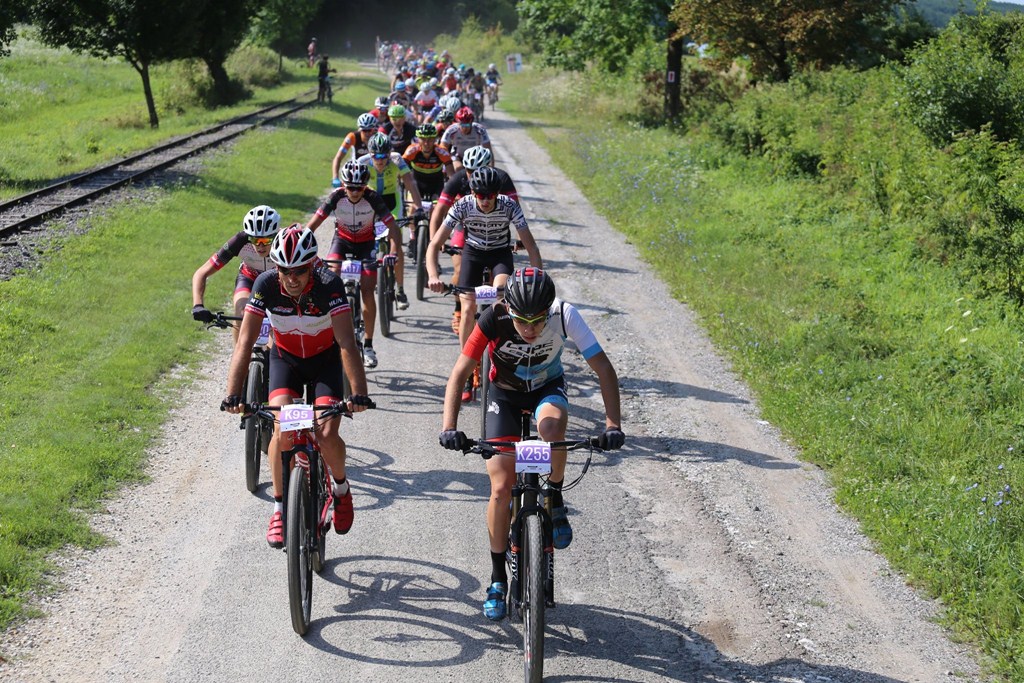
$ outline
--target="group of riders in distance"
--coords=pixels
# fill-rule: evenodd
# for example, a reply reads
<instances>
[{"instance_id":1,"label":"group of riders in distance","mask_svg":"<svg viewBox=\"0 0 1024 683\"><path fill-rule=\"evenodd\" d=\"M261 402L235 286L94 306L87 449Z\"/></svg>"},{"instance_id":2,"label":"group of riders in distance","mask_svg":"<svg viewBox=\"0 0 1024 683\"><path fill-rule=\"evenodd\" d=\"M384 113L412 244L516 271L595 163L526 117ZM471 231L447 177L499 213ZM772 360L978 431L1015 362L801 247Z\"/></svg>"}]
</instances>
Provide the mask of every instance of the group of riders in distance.
<instances>
[{"instance_id":1,"label":"group of riders in distance","mask_svg":"<svg viewBox=\"0 0 1024 683\"><path fill-rule=\"evenodd\" d=\"M194 272L192 318L209 325L221 317L204 307L206 280L236 257L240 262L233 294L233 314L239 317L221 410L244 415L256 409L243 401L246 371L262 326L269 320L269 376L262 405L278 407L293 404L338 405L353 414L371 407L366 374L380 362L373 344L375 324L383 315L373 298L379 270L394 265L396 308L409 309L403 274L405 264L426 269L426 286L432 293L456 292L451 326L461 349L447 382L443 406L438 408L440 447L467 452L476 442L459 429L460 405L474 400L482 359L488 388L484 432L488 440L517 443L524 434L523 415L532 415L539 440L553 444L564 441L570 409L561 355L569 339L599 379L606 420L593 444L603 450L622 448L619 385L615 369L579 310L556 295L555 279L546 269L510 176L495 166L490 137L482 122L485 97L496 103L502 80L493 63L481 72L456 61L447 53L386 41L378 49L378 66L392 77L389 92L378 97L356 120L331 160L331 190L307 220L284 225L278 211L267 205L254 206L242 219L242 228ZM500 620L506 616L509 576L511 505L517 480L516 457L491 457L485 461L491 489L486 515L491 566L482 608L487 619ZM339 415L317 422L313 433L333 483L331 521L337 534L347 534L354 521L353 493L346 472L346 444L339 432ZM568 548L573 536L562 491L567 457L564 447L550 448L550 470L541 491L549 512L550 540L556 550ZM286 544L282 454L296 447L292 434L276 422L267 447L275 503L266 537L272 549ZM425 257L415 250L417 233L404 242L402 224L430 232ZM325 221L333 222L331 244L324 259L314 231ZM477 294L480 285L492 285L499 295L478 313ZM452 276L446 283L441 274L441 254L451 255ZM319 55L320 79L330 77L327 54ZM345 280L357 279L361 296L354 302ZM525 250L529 265L514 265L518 250ZM358 263L355 273L341 271L343 263ZM310 46L311 63L316 61L315 39Z\"/></svg>"}]
</instances>

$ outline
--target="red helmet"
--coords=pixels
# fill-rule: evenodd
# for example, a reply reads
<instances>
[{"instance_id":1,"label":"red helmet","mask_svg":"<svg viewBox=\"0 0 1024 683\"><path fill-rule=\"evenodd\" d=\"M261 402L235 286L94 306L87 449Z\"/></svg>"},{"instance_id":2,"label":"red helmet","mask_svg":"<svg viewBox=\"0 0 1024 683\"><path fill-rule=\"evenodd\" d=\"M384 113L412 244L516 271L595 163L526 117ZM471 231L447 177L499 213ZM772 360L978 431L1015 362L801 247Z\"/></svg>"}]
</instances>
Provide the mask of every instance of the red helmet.
<instances>
[{"instance_id":1,"label":"red helmet","mask_svg":"<svg viewBox=\"0 0 1024 683\"><path fill-rule=\"evenodd\" d=\"M473 111L468 107L464 106L458 110L455 115L455 121L460 124L473 123L475 119Z\"/></svg>"}]
</instances>

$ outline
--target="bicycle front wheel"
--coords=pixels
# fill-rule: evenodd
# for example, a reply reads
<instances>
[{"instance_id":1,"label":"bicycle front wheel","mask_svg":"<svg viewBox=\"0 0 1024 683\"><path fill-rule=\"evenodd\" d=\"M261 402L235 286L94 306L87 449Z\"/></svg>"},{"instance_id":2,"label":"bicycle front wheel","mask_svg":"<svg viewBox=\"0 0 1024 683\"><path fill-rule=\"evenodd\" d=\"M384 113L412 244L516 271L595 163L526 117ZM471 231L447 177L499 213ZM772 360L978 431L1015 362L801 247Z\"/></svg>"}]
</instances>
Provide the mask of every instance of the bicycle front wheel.
<instances>
[{"instance_id":1,"label":"bicycle front wheel","mask_svg":"<svg viewBox=\"0 0 1024 683\"><path fill-rule=\"evenodd\" d=\"M545 614L543 567L544 556L541 517L535 514L526 517L526 566L520 568L523 584L522 592L525 604L523 605L524 639L524 674L526 683L541 683L543 674Z\"/></svg>"},{"instance_id":2,"label":"bicycle front wheel","mask_svg":"<svg viewBox=\"0 0 1024 683\"><path fill-rule=\"evenodd\" d=\"M417 229L417 242L416 247L417 259L416 294L416 298L421 301L425 299L424 291L426 290L428 277L427 276L426 261L427 247L430 241L429 232L429 224L425 222L420 222Z\"/></svg>"},{"instance_id":3,"label":"bicycle front wheel","mask_svg":"<svg viewBox=\"0 0 1024 683\"><path fill-rule=\"evenodd\" d=\"M390 337L390 325L393 314L390 306L389 306L391 299L389 291L390 279L388 276L390 268L384 266L379 273L377 280L376 296L377 298L378 317L380 324L381 334L385 337Z\"/></svg>"},{"instance_id":4,"label":"bicycle front wheel","mask_svg":"<svg viewBox=\"0 0 1024 683\"><path fill-rule=\"evenodd\" d=\"M252 415L245 422L245 467L246 487L249 492L256 492L258 485L261 454L263 438L262 432L263 426L258 416ZM264 385L263 363L254 361L249 364L245 396L246 404L260 403L265 401L266 389Z\"/></svg>"},{"instance_id":5,"label":"bicycle front wheel","mask_svg":"<svg viewBox=\"0 0 1024 683\"><path fill-rule=\"evenodd\" d=\"M479 389L480 409L480 435L482 440L487 439L486 426L487 415L488 409L489 375L491 365L490 354L488 350L485 350L482 357L480 367L480 385Z\"/></svg>"},{"instance_id":6,"label":"bicycle front wheel","mask_svg":"<svg viewBox=\"0 0 1024 683\"><path fill-rule=\"evenodd\" d=\"M301 636L306 634L310 625L312 595L312 567L310 559L310 553L313 530L310 523L310 494L308 474L303 467L295 467L291 473L289 485L286 518L287 570L288 580L289 606L293 630Z\"/></svg>"}]
</instances>

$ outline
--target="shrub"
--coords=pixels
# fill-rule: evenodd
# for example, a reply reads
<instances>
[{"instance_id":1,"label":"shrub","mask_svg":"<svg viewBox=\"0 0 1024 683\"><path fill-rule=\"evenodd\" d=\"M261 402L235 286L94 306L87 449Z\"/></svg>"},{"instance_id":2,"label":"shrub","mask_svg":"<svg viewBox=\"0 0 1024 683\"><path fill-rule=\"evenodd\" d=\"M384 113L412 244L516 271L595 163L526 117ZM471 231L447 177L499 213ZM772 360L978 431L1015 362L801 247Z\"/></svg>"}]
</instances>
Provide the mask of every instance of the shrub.
<instances>
[{"instance_id":1,"label":"shrub","mask_svg":"<svg viewBox=\"0 0 1024 683\"><path fill-rule=\"evenodd\" d=\"M227 70L244 85L250 87L273 87L281 84L282 76L279 66L279 57L274 51L268 48L249 45L244 45L233 53L226 62L225 66Z\"/></svg>"}]
</instances>

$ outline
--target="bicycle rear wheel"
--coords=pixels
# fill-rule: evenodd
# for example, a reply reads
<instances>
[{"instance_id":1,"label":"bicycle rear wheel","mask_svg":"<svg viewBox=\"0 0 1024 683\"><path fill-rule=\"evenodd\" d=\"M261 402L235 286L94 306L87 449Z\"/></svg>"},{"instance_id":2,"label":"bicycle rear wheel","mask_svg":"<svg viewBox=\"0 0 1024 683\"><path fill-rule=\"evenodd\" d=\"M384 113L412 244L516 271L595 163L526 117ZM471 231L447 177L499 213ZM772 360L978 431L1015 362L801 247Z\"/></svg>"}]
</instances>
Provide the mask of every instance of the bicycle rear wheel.
<instances>
[{"instance_id":1,"label":"bicycle rear wheel","mask_svg":"<svg viewBox=\"0 0 1024 683\"><path fill-rule=\"evenodd\" d=\"M310 550L312 546L311 507L309 481L306 469L296 466L291 472L289 485L286 518L287 571L288 579L289 606L293 630L302 637L307 633L310 622L312 595L312 568L310 560Z\"/></svg>"},{"instance_id":2,"label":"bicycle rear wheel","mask_svg":"<svg viewBox=\"0 0 1024 683\"><path fill-rule=\"evenodd\" d=\"M263 438L262 432L263 426L260 417L253 415L246 420L245 435L245 469L246 487L249 492L256 492L258 485L261 454ZM253 360L249 365L245 396L245 400L247 404L259 403L265 400L266 389L264 385L264 373L263 364Z\"/></svg>"},{"instance_id":3,"label":"bicycle rear wheel","mask_svg":"<svg viewBox=\"0 0 1024 683\"><path fill-rule=\"evenodd\" d=\"M526 566L521 568L524 601L523 610L524 640L524 676L527 683L541 683L543 674L545 614L545 604L543 570L543 538L540 515L533 514L526 518Z\"/></svg>"}]
</instances>

